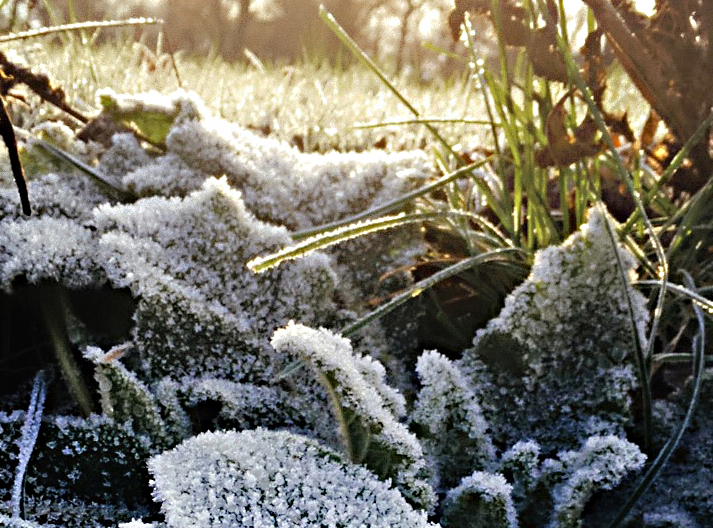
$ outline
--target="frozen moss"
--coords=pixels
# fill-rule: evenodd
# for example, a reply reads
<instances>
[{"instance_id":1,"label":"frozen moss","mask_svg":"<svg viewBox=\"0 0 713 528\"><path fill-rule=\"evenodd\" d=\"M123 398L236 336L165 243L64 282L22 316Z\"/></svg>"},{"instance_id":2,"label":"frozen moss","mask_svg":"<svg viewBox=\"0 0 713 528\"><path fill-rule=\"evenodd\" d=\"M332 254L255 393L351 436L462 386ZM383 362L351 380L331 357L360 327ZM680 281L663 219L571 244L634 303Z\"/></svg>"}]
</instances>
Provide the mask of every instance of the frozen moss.
<instances>
[{"instance_id":1,"label":"frozen moss","mask_svg":"<svg viewBox=\"0 0 713 528\"><path fill-rule=\"evenodd\" d=\"M398 492L363 468L347 463L336 453L310 439L285 432L255 431L205 433L184 442L180 445L151 459L149 466L152 474L155 498L160 501L169 527L191 526L196 528L242 526L278 527L283 526L403 527L408 528L435 526L427 522L425 513L413 510Z\"/></svg>"}]
</instances>

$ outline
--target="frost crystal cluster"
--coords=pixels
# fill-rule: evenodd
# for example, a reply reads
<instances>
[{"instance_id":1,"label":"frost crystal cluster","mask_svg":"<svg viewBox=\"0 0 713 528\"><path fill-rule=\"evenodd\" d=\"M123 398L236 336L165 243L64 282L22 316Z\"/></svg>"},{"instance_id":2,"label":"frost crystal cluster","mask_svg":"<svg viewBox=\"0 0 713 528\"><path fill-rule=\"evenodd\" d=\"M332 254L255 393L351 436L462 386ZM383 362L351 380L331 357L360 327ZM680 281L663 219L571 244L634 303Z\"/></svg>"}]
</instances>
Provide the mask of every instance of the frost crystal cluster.
<instances>
[{"instance_id":1,"label":"frost crystal cluster","mask_svg":"<svg viewBox=\"0 0 713 528\"><path fill-rule=\"evenodd\" d=\"M290 433L258 430L238 432L204 433L185 441L174 449L152 458L149 464L156 496L160 500L169 527L181 528L189 526L197 528L222 527L313 527L317 526L405 528L437 527L427 521L425 512L412 509L398 492L364 468L344 462L340 455L308 438Z\"/></svg>"}]
</instances>

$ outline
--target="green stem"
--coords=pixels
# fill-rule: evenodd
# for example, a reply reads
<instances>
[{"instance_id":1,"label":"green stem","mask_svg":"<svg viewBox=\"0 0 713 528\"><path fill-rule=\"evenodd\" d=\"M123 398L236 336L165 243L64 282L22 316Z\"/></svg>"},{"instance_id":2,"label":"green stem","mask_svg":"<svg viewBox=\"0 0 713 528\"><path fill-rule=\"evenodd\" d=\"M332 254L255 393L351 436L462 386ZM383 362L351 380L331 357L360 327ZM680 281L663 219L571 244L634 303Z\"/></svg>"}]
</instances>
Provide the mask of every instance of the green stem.
<instances>
[{"instance_id":1,"label":"green stem","mask_svg":"<svg viewBox=\"0 0 713 528\"><path fill-rule=\"evenodd\" d=\"M89 416L93 410L93 403L90 392L85 383L79 367L74 357L71 344L68 338L65 323L65 302L64 293L60 285L41 285L39 297L41 310L45 325L51 339L53 350L63 377L70 394L84 416Z\"/></svg>"}]
</instances>

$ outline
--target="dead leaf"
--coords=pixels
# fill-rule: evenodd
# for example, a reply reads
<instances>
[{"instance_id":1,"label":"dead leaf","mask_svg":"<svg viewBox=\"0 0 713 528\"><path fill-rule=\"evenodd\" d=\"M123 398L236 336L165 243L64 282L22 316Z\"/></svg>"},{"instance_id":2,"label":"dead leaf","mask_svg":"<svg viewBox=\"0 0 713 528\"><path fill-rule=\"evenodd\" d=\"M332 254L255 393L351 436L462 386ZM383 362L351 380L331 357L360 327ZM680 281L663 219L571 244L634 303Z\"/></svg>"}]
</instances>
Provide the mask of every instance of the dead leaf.
<instances>
[{"instance_id":1,"label":"dead leaf","mask_svg":"<svg viewBox=\"0 0 713 528\"><path fill-rule=\"evenodd\" d=\"M566 125L566 118L567 114L564 105L570 94L561 98L559 102L554 106L548 115L546 123L546 133L548 145L535 152L535 159L539 166L543 168L550 166L566 166L585 158L598 154L602 148L602 141L595 139L597 128L596 124L591 116L587 115L574 131L573 135L569 134Z\"/></svg>"}]
</instances>

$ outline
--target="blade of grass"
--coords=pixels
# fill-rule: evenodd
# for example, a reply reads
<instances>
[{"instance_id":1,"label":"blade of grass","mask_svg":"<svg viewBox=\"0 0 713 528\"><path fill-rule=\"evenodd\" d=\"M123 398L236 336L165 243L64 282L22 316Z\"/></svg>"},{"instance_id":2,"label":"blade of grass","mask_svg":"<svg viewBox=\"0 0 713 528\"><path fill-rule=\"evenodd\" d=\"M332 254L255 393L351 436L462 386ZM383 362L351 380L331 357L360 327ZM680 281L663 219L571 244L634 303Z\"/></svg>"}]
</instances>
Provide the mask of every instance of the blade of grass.
<instances>
[{"instance_id":1,"label":"blade of grass","mask_svg":"<svg viewBox=\"0 0 713 528\"><path fill-rule=\"evenodd\" d=\"M664 287L672 293L681 296L686 297L703 310L709 317L713 318L713 301L704 297L697 292L680 285L668 282L664 285L660 280L642 280L636 282L635 285L640 285Z\"/></svg>"},{"instance_id":2,"label":"blade of grass","mask_svg":"<svg viewBox=\"0 0 713 528\"><path fill-rule=\"evenodd\" d=\"M507 261L508 256L524 254L523 250L516 248L505 248L491 251L487 253L464 259L416 283L373 311L342 329L341 334L346 337L354 333L373 321L382 317L409 300L418 296L443 280L484 263L502 260Z\"/></svg>"},{"instance_id":3,"label":"blade of grass","mask_svg":"<svg viewBox=\"0 0 713 528\"><path fill-rule=\"evenodd\" d=\"M641 496L646 492L670 458L687 428L698 400L705 364L705 323L701 307L694 302L693 306L698 324L698 332L693 340L693 349L691 355L694 367L693 372L694 376L692 394L683 421L661 450L640 480L635 489L609 525L609 528L617 528L625 519ZM695 287L688 272L682 271L687 289L694 291Z\"/></svg>"},{"instance_id":4,"label":"blade of grass","mask_svg":"<svg viewBox=\"0 0 713 528\"><path fill-rule=\"evenodd\" d=\"M407 100L372 60L347 33L330 13L321 4L319 14L322 20L329 28L350 51L368 67L415 117L419 118L420 114L416 108ZM429 131L455 159L458 159L450 145L430 123L425 123L426 127Z\"/></svg>"},{"instance_id":5,"label":"blade of grass","mask_svg":"<svg viewBox=\"0 0 713 528\"><path fill-rule=\"evenodd\" d=\"M431 183L414 190L386 203L344 219L301 231L296 232L292 234L293 239L300 240L328 230L351 224L361 220L387 213L401 208L406 205L414 199L425 195L459 178L470 174L490 161L493 157L489 157L465 166L450 173L442 177ZM483 184L486 188L488 184Z\"/></svg>"},{"instance_id":6,"label":"blade of grass","mask_svg":"<svg viewBox=\"0 0 713 528\"><path fill-rule=\"evenodd\" d=\"M59 159L66 161L88 175L102 188L106 191L117 196L123 201L127 201L131 199L132 195L112 182L103 174L68 153L46 141L39 139L32 139L32 142L43 149L51 155Z\"/></svg>"},{"instance_id":7,"label":"blade of grass","mask_svg":"<svg viewBox=\"0 0 713 528\"><path fill-rule=\"evenodd\" d=\"M281 264L282 262L303 257L310 253L356 237L362 236L383 230L434 219L439 217L469 214L452 211L445 212L422 213L407 215L403 213L354 223L332 230L326 231L285 248L275 253L262 257L253 258L247 264L248 269L256 273L261 273Z\"/></svg>"},{"instance_id":8,"label":"blade of grass","mask_svg":"<svg viewBox=\"0 0 713 528\"><path fill-rule=\"evenodd\" d=\"M52 34L101 28L127 26L163 24L163 19L147 18L140 17L123 20L97 21L63 24L46 27L0 36L0 43L4 43L19 40L29 39Z\"/></svg>"},{"instance_id":9,"label":"blade of grass","mask_svg":"<svg viewBox=\"0 0 713 528\"><path fill-rule=\"evenodd\" d=\"M626 267L622 261L618 248L617 235L611 224L607 220L606 225L608 235L614 251L625 297L629 317L631 334L635 347L634 354L639 372L642 394L644 418L644 438L645 450L650 453L652 438L651 440L652 408L652 397L650 385L649 364L650 359L644 355L644 347L640 339L634 316L633 302L630 293ZM604 205L599 201L596 206L605 209Z\"/></svg>"},{"instance_id":10,"label":"blade of grass","mask_svg":"<svg viewBox=\"0 0 713 528\"><path fill-rule=\"evenodd\" d=\"M645 206L649 204L664 185L669 181L673 174L681 165L690 153L693 147L699 143L704 133L706 133L713 124L713 113L711 113L699 126L694 133L686 142L674 157L668 166L660 176L654 186L648 192L642 200ZM634 223L638 221L640 217L640 211L636 208L630 215L622 229L622 233L628 233L633 227Z\"/></svg>"},{"instance_id":11,"label":"blade of grass","mask_svg":"<svg viewBox=\"0 0 713 528\"><path fill-rule=\"evenodd\" d=\"M472 124L492 126L490 125L499 126L498 123L492 123L488 120L474 120L459 118L420 118L418 119L406 120L386 121L375 123L370 123L353 125L351 128L356 129L369 129L389 126L417 124L436 123Z\"/></svg>"}]
</instances>

